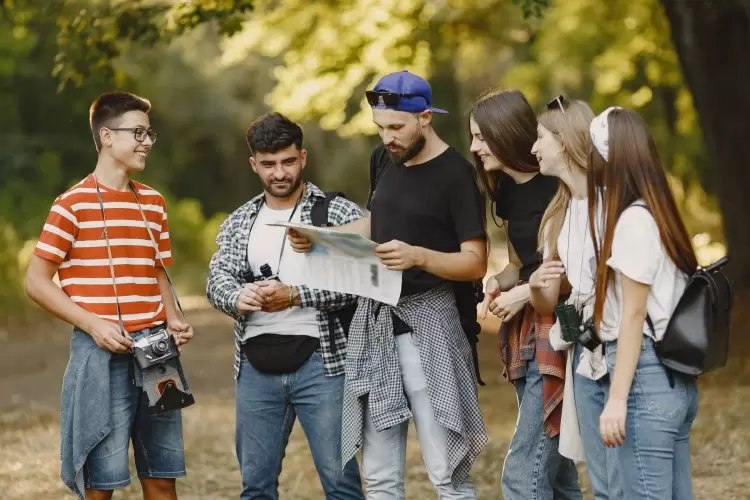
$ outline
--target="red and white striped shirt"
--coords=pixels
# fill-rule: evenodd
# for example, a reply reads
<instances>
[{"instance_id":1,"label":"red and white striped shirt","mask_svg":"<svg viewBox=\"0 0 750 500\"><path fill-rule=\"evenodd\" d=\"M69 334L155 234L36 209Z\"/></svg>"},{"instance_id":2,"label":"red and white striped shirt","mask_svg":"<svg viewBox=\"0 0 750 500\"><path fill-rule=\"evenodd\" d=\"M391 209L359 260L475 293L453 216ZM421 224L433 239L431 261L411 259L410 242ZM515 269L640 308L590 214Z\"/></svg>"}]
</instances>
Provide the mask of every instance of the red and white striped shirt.
<instances>
[{"instance_id":1,"label":"red and white striped shirt","mask_svg":"<svg viewBox=\"0 0 750 500\"><path fill-rule=\"evenodd\" d=\"M109 259L103 229L102 213L93 176L89 176L58 197L53 204L34 252L37 256L59 264L58 274L63 291L78 305L104 319L117 323L118 317ZM111 190L99 184L106 217L120 307L126 329L132 332L164 322L166 317L161 295L156 278L155 266L160 266L153 243L146 228L134 195L130 190L124 192ZM140 203L154 238L164 265L168 267L172 263L166 204L161 194L146 185L134 182Z\"/></svg>"}]
</instances>

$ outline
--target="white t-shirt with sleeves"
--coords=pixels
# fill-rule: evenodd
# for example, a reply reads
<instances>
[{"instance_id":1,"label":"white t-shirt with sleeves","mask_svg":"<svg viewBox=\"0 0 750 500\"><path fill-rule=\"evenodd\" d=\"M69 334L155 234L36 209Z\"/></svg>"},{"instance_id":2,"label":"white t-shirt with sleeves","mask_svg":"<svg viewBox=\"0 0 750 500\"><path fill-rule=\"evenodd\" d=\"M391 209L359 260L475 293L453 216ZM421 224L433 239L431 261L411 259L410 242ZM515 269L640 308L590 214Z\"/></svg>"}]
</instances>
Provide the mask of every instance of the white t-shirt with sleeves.
<instances>
[{"instance_id":1,"label":"white t-shirt with sleeves","mask_svg":"<svg viewBox=\"0 0 750 500\"><path fill-rule=\"evenodd\" d=\"M638 205L646 205L642 200L639 200L623 211L616 224L611 255L606 264L615 271L615 281L609 285L599 333L603 341L612 341L618 338L622 315L622 276L624 275L633 280L650 286L647 302L647 312L653 323L655 332L655 340L659 341L663 336L670 317L687 284L687 277L666 254L655 219L647 208ZM644 322L644 335L653 337L649 326Z\"/></svg>"},{"instance_id":2,"label":"white t-shirt with sleeves","mask_svg":"<svg viewBox=\"0 0 750 500\"><path fill-rule=\"evenodd\" d=\"M593 293L596 263L593 243L589 226L588 200L584 198L580 200L572 198L568 206L562 228L557 241L557 246L561 261L565 268L566 276L571 286L573 295L587 295Z\"/></svg>"}]
</instances>

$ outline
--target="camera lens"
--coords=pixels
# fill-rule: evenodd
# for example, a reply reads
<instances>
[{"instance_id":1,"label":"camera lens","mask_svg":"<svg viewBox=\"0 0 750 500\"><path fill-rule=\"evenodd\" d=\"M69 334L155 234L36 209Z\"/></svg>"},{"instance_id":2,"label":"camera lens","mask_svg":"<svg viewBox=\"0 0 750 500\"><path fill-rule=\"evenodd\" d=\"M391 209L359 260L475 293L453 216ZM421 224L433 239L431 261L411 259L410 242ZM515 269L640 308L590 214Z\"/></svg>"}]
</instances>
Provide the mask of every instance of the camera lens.
<instances>
[{"instance_id":1,"label":"camera lens","mask_svg":"<svg viewBox=\"0 0 750 500\"><path fill-rule=\"evenodd\" d=\"M152 344L152 350L154 354L161 355L165 353L168 349L169 345L166 339L160 339Z\"/></svg>"}]
</instances>

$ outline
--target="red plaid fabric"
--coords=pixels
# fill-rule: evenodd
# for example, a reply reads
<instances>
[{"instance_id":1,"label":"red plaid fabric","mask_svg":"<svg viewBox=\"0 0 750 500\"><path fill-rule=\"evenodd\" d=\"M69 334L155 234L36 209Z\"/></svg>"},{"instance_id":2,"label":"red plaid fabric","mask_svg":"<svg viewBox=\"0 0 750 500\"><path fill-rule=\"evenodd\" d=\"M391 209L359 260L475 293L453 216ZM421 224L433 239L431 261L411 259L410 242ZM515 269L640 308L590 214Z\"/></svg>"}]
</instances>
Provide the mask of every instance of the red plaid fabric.
<instances>
[{"instance_id":1,"label":"red plaid fabric","mask_svg":"<svg viewBox=\"0 0 750 500\"><path fill-rule=\"evenodd\" d=\"M526 376L527 363L536 356L539 371L543 379L543 417L545 425L545 431L551 438L559 434L564 386L566 355L565 351L554 351L549 340L549 332L555 320L553 315L543 315L536 313L529 303L515 317L501 325L498 338L498 347L500 356L504 364L503 376L511 382Z\"/></svg>"}]
</instances>

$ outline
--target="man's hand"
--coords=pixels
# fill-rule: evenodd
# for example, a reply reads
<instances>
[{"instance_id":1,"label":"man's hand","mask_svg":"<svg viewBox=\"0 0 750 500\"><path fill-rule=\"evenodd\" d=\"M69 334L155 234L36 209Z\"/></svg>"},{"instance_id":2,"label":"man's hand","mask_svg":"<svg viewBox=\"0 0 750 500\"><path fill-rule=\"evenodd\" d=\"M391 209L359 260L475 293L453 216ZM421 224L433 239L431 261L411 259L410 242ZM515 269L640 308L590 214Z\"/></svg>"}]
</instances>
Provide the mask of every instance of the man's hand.
<instances>
[{"instance_id":1,"label":"man's hand","mask_svg":"<svg viewBox=\"0 0 750 500\"><path fill-rule=\"evenodd\" d=\"M528 287L522 285L514 288L509 291L502 293L492 301L489 307L490 311L503 321L507 321L514 317L530 300L528 291Z\"/></svg>"},{"instance_id":2,"label":"man's hand","mask_svg":"<svg viewBox=\"0 0 750 500\"><path fill-rule=\"evenodd\" d=\"M301 235L293 229L289 228L287 231L287 235L290 243L293 250L299 253L306 253L310 251L312 247L312 243L305 237Z\"/></svg>"},{"instance_id":3,"label":"man's hand","mask_svg":"<svg viewBox=\"0 0 750 500\"><path fill-rule=\"evenodd\" d=\"M486 286L485 295L482 307L482 319L486 319L490 304L492 304L499 294L500 292L500 287L495 275L487 280Z\"/></svg>"},{"instance_id":4,"label":"man's hand","mask_svg":"<svg viewBox=\"0 0 750 500\"><path fill-rule=\"evenodd\" d=\"M184 322L180 319L174 319L167 322L167 331L174 336L177 342L178 347L188 343L193 337L194 333L191 325Z\"/></svg>"},{"instance_id":5,"label":"man's hand","mask_svg":"<svg viewBox=\"0 0 750 500\"><path fill-rule=\"evenodd\" d=\"M244 314L261 311L265 303L266 292L256 283L247 283L243 288L237 300L236 307L239 312Z\"/></svg>"},{"instance_id":6,"label":"man's hand","mask_svg":"<svg viewBox=\"0 0 750 500\"><path fill-rule=\"evenodd\" d=\"M561 277L565 273L565 269L561 261L549 261L541 264L534 273L530 276L529 283L531 288L539 289L548 288L549 286L549 281L557 279Z\"/></svg>"},{"instance_id":7,"label":"man's hand","mask_svg":"<svg viewBox=\"0 0 750 500\"><path fill-rule=\"evenodd\" d=\"M388 269L395 270L407 270L416 266L420 266L422 260L422 256L420 247L412 246L397 240L392 240L388 242L375 247L375 254Z\"/></svg>"},{"instance_id":8,"label":"man's hand","mask_svg":"<svg viewBox=\"0 0 750 500\"><path fill-rule=\"evenodd\" d=\"M133 347L133 341L129 334L121 332L119 325L94 316L89 326L86 330L100 348L104 349L113 353L127 353Z\"/></svg>"},{"instance_id":9,"label":"man's hand","mask_svg":"<svg viewBox=\"0 0 750 500\"><path fill-rule=\"evenodd\" d=\"M262 311L271 313L289 309L290 305L290 296L291 288L288 286L276 280L269 280L267 281L261 281L256 283L261 289L265 297Z\"/></svg>"}]
</instances>

